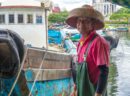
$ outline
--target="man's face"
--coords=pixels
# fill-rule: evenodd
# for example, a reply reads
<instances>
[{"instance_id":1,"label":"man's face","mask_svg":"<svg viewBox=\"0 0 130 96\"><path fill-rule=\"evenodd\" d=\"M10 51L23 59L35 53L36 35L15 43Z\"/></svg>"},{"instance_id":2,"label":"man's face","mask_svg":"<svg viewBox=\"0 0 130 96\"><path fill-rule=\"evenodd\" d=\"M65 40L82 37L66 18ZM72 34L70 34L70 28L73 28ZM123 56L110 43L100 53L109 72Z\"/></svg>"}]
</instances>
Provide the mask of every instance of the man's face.
<instances>
[{"instance_id":1,"label":"man's face","mask_svg":"<svg viewBox=\"0 0 130 96\"><path fill-rule=\"evenodd\" d=\"M92 32L93 28L92 22L93 23L91 19L89 18L83 17L79 17L77 21L77 28L79 32L83 35L89 34L91 30Z\"/></svg>"}]
</instances>

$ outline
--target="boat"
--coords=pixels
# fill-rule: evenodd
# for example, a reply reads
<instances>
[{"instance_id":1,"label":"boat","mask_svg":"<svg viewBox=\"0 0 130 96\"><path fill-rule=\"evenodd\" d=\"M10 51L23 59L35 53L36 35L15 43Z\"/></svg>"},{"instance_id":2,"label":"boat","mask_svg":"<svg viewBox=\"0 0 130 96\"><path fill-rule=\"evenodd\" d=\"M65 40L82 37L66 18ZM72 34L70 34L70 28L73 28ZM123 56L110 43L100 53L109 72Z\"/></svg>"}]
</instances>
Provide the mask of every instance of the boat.
<instances>
[{"instance_id":1,"label":"boat","mask_svg":"<svg viewBox=\"0 0 130 96\"><path fill-rule=\"evenodd\" d=\"M65 96L69 96L70 95L73 84L71 76L71 57L69 54L65 53L61 53L54 51L46 49L33 47L29 48L30 47L24 48L24 47L22 39L15 33L11 31L5 30L0 30L0 33L3 35L0 35L0 51L4 52L2 53L4 54L0 54L0 59L1 61L7 58L8 56L8 62L0 63L2 64L0 68L1 68L0 75L1 81L2 83L0 93L3 96L7 96L7 94L13 96L27 96L27 94L30 96L32 95L35 96L35 95L40 96L61 96L64 94ZM11 36L13 36L6 40L5 40L8 35ZM25 52L24 59L22 54L24 54ZM14 41L13 41L9 39L14 39ZM15 54L15 50L17 53L19 54ZM26 52L22 51L25 50L26 50ZM9 45L14 44L11 46ZM7 36L4 35L6 34ZM21 44L20 42L21 39Z\"/></svg>"},{"instance_id":2,"label":"boat","mask_svg":"<svg viewBox=\"0 0 130 96\"><path fill-rule=\"evenodd\" d=\"M3 34L0 34L0 62L1 60L0 69L0 96L69 96L73 87L73 81L71 75L71 55L65 52L59 52L55 50L50 50L47 44L48 40L47 35L47 20L41 18L47 18L47 12L48 8L46 8L44 4L40 4L40 6L20 5L13 5L5 6L1 5L0 8L0 17L2 17L1 26L0 25L1 30L0 31ZM7 57L7 62L1 63L6 59ZM11 38L6 38L9 37ZM36 38L38 39L33 39Z\"/></svg>"},{"instance_id":3,"label":"boat","mask_svg":"<svg viewBox=\"0 0 130 96\"><path fill-rule=\"evenodd\" d=\"M72 45L70 46L74 48L66 48L68 49L72 49L76 50L76 46L77 46L79 39L80 41L81 35L78 31L79 30L75 30L77 29L70 27L65 28L60 30L61 31L61 35L64 40L65 38L65 42L66 46ZM116 31L110 31L100 30L96 30L97 34L98 34L102 37L108 42L110 46L110 50L115 49L113 48L117 48L119 40L119 37L116 33ZM73 51L73 53L77 54L76 53L76 52ZM70 44L66 44L66 42L68 43ZM66 41L67 40L69 41Z\"/></svg>"},{"instance_id":4,"label":"boat","mask_svg":"<svg viewBox=\"0 0 130 96\"><path fill-rule=\"evenodd\" d=\"M101 36L108 42L110 46L110 50L117 48L119 40L119 36L116 31L111 31L107 30L109 31L101 30L97 30L96 32Z\"/></svg>"},{"instance_id":5,"label":"boat","mask_svg":"<svg viewBox=\"0 0 130 96\"><path fill-rule=\"evenodd\" d=\"M0 18L1 16L0 27L2 29L7 29L12 30L19 34L24 40L24 43L27 45L29 45L33 47L37 47L42 48L43 46L45 47L48 45L45 43L49 42L47 40L47 34L46 30L47 22L45 19L42 18L46 18L47 12L50 9L47 9L43 7L37 5L33 6L35 5L9 5L4 6L4 5L2 6L3 2L0 7ZM29 36L31 37L28 37Z\"/></svg>"},{"instance_id":6,"label":"boat","mask_svg":"<svg viewBox=\"0 0 130 96\"><path fill-rule=\"evenodd\" d=\"M77 53L76 49L76 45L72 39L71 37L77 34L79 34L79 32L75 29L69 26L70 27L68 27L61 29L60 30L61 37L63 42L63 46L66 50L67 53L71 55L76 55Z\"/></svg>"}]
</instances>

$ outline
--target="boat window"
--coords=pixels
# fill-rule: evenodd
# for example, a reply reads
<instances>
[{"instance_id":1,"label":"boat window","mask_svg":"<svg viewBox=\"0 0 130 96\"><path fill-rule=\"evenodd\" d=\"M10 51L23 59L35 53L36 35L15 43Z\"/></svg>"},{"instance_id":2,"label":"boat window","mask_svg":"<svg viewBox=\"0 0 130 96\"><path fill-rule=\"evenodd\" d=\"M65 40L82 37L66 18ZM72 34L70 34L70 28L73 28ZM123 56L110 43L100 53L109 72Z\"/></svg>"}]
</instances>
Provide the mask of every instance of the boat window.
<instances>
[{"instance_id":1,"label":"boat window","mask_svg":"<svg viewBox=\"0 0 130 96\"><path fill-rule=\"evenodd\" d=\"M5 15L4 14L0 14L0 24L5 24Z\"/></svg>"},{"instance_id":2,"label":"boat window","mask_svg":"<svg viewBox=\"0 0 130 96\"><path fill-rule=\"evenodd\" d=\"M18 23L24 23L23 16L23 14L18 14Z\"/></svg>"},{"instance_id":3,"label":"boat window","mask_svg":"<svg viewBox=\"0 0 130 96\"><path fill-rule=\"evenodd\" d=\"M14 23L14 14L9 14L9 23Z\"/></svg>"},{"instance_id":4,"label":"boat window","mask_svg":"<svg viewBox=\"0 0 130 96\"><path fill-rule=\"evenodd\" d=\"M36 15L36 22L37 24L41 24L42 22L42 15Z\"/></svg>"},{"instance_id":5,"label":"boat window","mask_svg":"<svg viewBox=\"0 0 130 96\"><path fill-rule=\"evenodd\" d=\"M33 15L32 14L28 14L27 17L27 23L33 23Z\"/></svg>"}]
</instances>

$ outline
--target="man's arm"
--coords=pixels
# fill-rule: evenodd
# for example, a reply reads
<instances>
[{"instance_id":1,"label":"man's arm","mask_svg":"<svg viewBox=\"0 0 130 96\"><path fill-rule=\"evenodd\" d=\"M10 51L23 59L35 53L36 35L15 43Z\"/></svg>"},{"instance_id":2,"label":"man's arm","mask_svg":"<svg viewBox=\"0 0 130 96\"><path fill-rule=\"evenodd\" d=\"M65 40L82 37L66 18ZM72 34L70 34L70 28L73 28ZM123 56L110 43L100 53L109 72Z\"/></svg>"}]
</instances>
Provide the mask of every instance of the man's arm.
<instances>
[{"instance_id":1,"label":"man's arm","mask_svg":"<svg viewBox=\"0 0 130 96\"><path fill-rule=\"evenodd\" d=\"M99 79L98 79L96 91L95 96L101 96L101 95L105 89L107 84L108 75L109 71L109 68L105 65L101 65L100 67L99 65L100 72Z\"/></svg>"}]
</instances>

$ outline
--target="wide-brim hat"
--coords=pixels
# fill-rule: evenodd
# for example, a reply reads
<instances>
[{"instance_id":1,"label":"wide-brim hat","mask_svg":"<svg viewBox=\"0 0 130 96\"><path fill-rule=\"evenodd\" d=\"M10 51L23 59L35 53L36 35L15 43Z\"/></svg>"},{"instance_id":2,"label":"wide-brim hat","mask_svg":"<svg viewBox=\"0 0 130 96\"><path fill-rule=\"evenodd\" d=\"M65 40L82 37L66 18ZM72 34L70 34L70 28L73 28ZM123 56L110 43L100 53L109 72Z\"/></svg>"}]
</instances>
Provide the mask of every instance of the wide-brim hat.
<instances>
[{"instance_id":1,"label":"wide-brim hat","mask_svg":"<svg viewBox=\"0 0 130 96\"><path fill-rule=\"evenodd\" d=\"M89 8L85 7L87 8L83 7L80 7L82 8L76 8L70 11L68 16L66 20L66 23L72 27L76 28L77 21L78 17L83 17L92 18L93 19L94 29L97 30L102 29L104 26L104 18L102 14L98 11L92 8L87 7Z\"/></svg>"}]
</instances>

